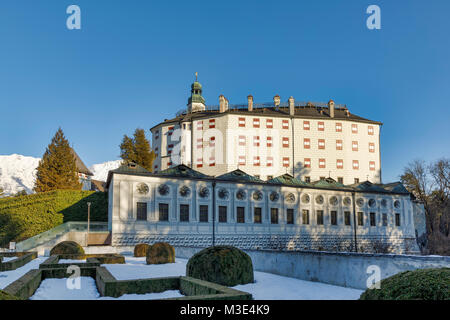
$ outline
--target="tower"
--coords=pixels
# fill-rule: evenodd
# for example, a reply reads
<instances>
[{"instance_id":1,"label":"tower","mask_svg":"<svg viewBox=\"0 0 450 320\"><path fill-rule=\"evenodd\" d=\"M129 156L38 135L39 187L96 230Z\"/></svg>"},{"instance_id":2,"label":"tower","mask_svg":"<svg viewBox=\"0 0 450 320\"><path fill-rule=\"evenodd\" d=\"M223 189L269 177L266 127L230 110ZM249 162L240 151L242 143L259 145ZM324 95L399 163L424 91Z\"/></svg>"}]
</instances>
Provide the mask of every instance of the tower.
<instances>
[{"instance_id":1,"label":"tower","mask_svg":"<svg viewBox=\"0 0 450 320\"><path fill-rule=\"evenodd\" d=\"M203 111L204 111L206 107L205 104L205 100L202 96L202 86L198 81L198 73L196 72L195 74L196 78L194 83L191 86L191 96L189 97L187 106L188 108L188 113Z\"/></svg>"}]
</instances>

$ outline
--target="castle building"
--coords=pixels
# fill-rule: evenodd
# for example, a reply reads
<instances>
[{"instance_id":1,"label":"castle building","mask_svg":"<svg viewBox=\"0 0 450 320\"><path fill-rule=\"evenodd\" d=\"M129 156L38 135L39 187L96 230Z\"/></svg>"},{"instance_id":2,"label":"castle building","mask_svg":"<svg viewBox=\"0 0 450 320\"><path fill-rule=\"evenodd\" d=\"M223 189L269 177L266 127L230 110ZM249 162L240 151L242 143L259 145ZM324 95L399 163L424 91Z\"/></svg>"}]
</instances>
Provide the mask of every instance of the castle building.
<instances>
[{"instance_id":1,"label":"castle building","mask_svg":"<svg viewBox=\"0 0 450 320\"><path fill-rule=\"evenodd\" d=\"M335 104L332 99L327 103L314 103L297 101L292 97L283 103L277 94L271 103L254 103L250 94L246 105L230 105L225 97L221 94L218 106L206 106L202 93L202 85L196 80L191 87L191 92L186 109L179 112L175 118L166 120L151 128L153 147L157 156L154 165L154 173L182 164L207 175L216 176L238 169L266 181L284 174L289 174L296 178L306 182L328 178L332 178L342 184L351 184L367 181L381 184L380 130L383 123L366 119L351 113L346 106Z\"/></svg>"},{"instance_id":2,"label":"castle building","mask_svg":"<svg viewBox=\"0 0 450 320\"><path fill-rule=\"evenodd\" d=\"M109 172L106 187L109 194L108 222L113 245L124 246L165 241L173 245L206 247L215 244L226 244L248 249L316 250L417 253L416 230L414 222L416 208L411 195L400 182L381 184L380 141L381 123L354 115L344 106L335 104L331 99L327 104L295 101L291 96L285 104L277 94L271 103L255 104L251 95L246 105L230 105L224 95L219 96L219 106L207 106L202 95L202 85L196 80L192 85L187 107L174 117L151 128L153 149L157 155L152 173L133 163Z\"/></svg>"}]
</instances>

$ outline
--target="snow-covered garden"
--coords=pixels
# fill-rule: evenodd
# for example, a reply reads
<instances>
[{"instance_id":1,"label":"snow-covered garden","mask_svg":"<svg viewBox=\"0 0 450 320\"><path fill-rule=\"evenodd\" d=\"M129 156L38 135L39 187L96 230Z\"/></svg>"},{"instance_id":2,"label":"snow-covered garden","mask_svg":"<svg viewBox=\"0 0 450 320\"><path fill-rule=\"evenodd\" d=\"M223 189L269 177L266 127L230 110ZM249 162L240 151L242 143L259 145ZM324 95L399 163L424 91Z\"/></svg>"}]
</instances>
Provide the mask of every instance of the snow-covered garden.
<instances>
[{"instance_id":1,"label":"snow-covered garden","mask_svg":"<svg viewBox=\"0 0 450 320\"><path fill-rule=\"evenodd\" d=\"M362 292L361 290L330 285L322 283L306 281L262 272L254 271L255 283L234 286L235 289L253 294L253 299L262 300L272 299L277 300L345 300L358 299ZM170 290L160 293L140 294L128 294L117 298L101 297L97 289L95 279L88 277L80 277L80 289L69 289L67 285L68 279L45 279L30 299L35 300L88 300L123 299L134 300L151 299L174 298L182 296L178 290ZM139 258L125 255L126 264L102 264L117 280L128 280L174 276L186 276L186 259L177 258L175 263L146 265L146 257ZM0 272L0 289L4 288L22 276L30 270L39 268L39 264L45 261L47 257L39 257L24 266L13 271ZM66 261L60 259L59 263L86 262L72 260Z\"/></svg>"}]
</instances>

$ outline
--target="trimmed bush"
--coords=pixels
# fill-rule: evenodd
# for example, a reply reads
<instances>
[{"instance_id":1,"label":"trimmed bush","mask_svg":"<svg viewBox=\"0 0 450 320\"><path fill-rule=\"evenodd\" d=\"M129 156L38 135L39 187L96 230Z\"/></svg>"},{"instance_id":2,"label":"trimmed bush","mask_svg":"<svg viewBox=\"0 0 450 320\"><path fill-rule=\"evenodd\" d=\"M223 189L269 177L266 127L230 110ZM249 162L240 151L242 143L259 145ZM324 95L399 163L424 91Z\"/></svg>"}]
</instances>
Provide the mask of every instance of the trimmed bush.
<instances>
[{"instance_id":1,"label":"trimmed bush","mask_svg":"<svg viewBox=\"0 0 450 320\"><path fill-rule=\"evenodd\" d=\"M151 247L147 244L143 243L135 246L134 251L134 257L146 257L148 248Z\"/></svg>"},{"instance_id":2,"label":"trimmed bush","mask_svg":"<svg viewBox=\"0 0 450 320\"><path fill-rule=\"evenodd\" d=\"M107 221L108 213L108 198L106 193L100 192L67 190L59 190L16 197L9 197L0 199L0 234L0 246L5 246L11 241L19 242L36 235L51 229L65 222L72 221L87 221L87 202L91 202L91 221Z\"/></svg>"},{"instance_id":3,"label":"trimmed bush","mask_svg":"<svg viewBox=\"0 0 450 320\"><path fill-rule=\"evenodd\" d=\"M440 268L438 269L421 269L403 272L382 280L380 284L380 289L368 289L360 296L360 300L450 300L450 268Z\"/></svg>"},{"instance_id":4,"label":"trimmed bush","mask_svg":"<svg viewBox=\"0 0 450 320\"><path fill-rule=\"evenodd\" d=\"M186 267L186 275L192 277L230 287L240 284L245 284L254 282L254 278L252 260L246 253L239 249L231 246L215 246L204 249L193 256L189 260Z\"/></svg>"},{"instance_id":5,"label":"trimmed bush","mask_svg":"<svg viewBox=\"0 0 450 320\"><path fill-rule=\"evenodd\" d=\"M21 300L21 299L17 297L7 293L1 290L0 291L0 301L3 300Z\"/></svg>"},{"instance_id":6,"label":"trimmed bush","mask_svg":"<svg viewBox=\"0 0 450 320\"><path fill-rule=\"evenodd\" d=\"M72 255L84 255L85 253L83 248L77 243L73 241L65 241L58 243L56 246L51 249L50 254L51 255L64 255L68 254Z\"/></svg>"},{"instance_id":7,"label":"trimmed bush","mask_svg":"<svg viewBox=\"0 0 450 320\"><path fill-rule=\"evenodd\" d=\"M148 248L146 256L146 263L149 264L157 264L174 263L175 261L175 252L174 247L167 243L163 242L159 242L152 245Z\"/></svg>"}]
</instances>

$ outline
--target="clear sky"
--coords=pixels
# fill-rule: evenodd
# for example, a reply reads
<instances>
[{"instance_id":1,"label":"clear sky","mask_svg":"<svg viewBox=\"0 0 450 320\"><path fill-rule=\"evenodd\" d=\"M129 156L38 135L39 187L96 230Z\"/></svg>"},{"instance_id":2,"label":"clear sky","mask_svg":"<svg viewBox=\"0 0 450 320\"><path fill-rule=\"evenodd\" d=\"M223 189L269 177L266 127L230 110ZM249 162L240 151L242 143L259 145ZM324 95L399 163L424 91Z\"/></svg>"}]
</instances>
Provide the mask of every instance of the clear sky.
<instances>
[{"instance_id":1,"label":"clear sky","mask_svg":"<svg viewBox=\"0 0 450 320\"><path fill-rule=\"evenodd\" d=\"M450 156L450 0L414 1L345 0L287 1L217 1L69 0L1 0L0 9L0 154L19 154L41 157L59 125L87 165L118 159L120 142L124 134L131 134L137 126L147 130L185 107L195 72L199 73L207 104L218 104L218 96L223 93L231 103L245 103L247 94L252 94L256 102L268 102L278 93L284 102L290 96L303 101L327 101L331 98L338 103L346 104L352 113L384 123L381 133L382 173L384 182L397 180L403 167L414 158L429 160ZM68 30L66 26L66 8L73 3L81 7L82 30ZM381 7L381 30L369 30L366 26L366 9L371 3Z\"/></svg>"}]
</instances>

